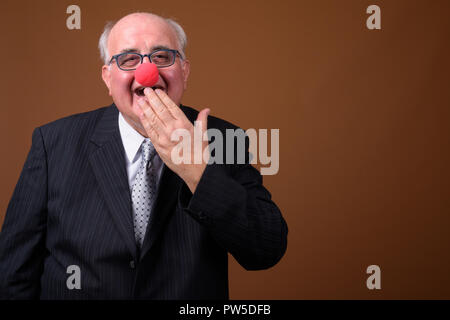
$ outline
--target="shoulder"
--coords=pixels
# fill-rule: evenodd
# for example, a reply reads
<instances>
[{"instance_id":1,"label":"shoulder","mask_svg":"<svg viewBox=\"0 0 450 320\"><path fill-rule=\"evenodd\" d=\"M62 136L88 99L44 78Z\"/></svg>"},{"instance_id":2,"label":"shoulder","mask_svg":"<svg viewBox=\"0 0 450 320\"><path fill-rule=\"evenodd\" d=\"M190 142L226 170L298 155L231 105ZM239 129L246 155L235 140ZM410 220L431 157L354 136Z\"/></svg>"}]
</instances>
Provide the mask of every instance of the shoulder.
<instances>
[{"instance_id":1,"label":"shoulder","mask_svg":"<svg viewBox=\"0 0 450 320\"><path fill-rule=\"evenodd\" d=\"M91 111L75 114L61 118L41 126L35 130L39 131L46 146L49 149L59 146L60 147L68 147L77 144L83 143L89 140L95 130L95 129L105 113L110 113L112 114L118 112L114 104L109 106L103 107Z\"/></svg>"},{"instance_id":2,"label":"shoulder","mask_svg":"<svg viewBox=\"0 0 450 320\"><path fill-rule=\"evenodd\" d=\"M86 126L96 124L106 110L110 108L116 108L112 105L95 109L91 111L70 115L53 121L43 125L38 128L43 132L49 133L63 129L67 130L72 128L73 129L77 128L82 129Z\"/></svg>"}]
</instances>

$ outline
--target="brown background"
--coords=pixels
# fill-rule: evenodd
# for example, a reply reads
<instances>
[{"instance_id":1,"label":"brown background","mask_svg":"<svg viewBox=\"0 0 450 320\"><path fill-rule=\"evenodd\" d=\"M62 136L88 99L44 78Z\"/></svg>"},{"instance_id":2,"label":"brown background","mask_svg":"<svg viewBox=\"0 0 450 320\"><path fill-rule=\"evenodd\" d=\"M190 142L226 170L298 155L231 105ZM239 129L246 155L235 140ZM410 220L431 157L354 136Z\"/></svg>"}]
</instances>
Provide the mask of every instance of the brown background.
<instances>
[{"instance_id":1,"label":"brown background","mask_svg":"<svg viewBox=\"0 0 450 320\"><path fill-rule=\"evenodd\" d=\"M2 0L0 13L1 51L0 61L1 119L1 141L0 222L3 217L31 143L32 128L70 114L87 111L111 102L100 76L101 61L98 57L97 42L105 22L135 11L150 11L177 19L185 28L189 41L187 53L193 70L183 103L199 108L210 107L214 115L225 118L245 128L280 128L280 172L274 176L265 176L265 183L284 214L289 226L288 251L278 266L266 271L247 272L230 258L230 291L232 299L247 299L450 298L450 169L450 143L449 44L450 34L450 1L357 0L351 1L298 0L258 1L114 1L6 1ZM371 3L381 6L382 30L369 31L366 27L366 9ZM367 290L365 269L372 264L381 266L381 290ZM81 7L81 30L66 29L66 7L74 3Z\"/></svg>"}]
</instances>

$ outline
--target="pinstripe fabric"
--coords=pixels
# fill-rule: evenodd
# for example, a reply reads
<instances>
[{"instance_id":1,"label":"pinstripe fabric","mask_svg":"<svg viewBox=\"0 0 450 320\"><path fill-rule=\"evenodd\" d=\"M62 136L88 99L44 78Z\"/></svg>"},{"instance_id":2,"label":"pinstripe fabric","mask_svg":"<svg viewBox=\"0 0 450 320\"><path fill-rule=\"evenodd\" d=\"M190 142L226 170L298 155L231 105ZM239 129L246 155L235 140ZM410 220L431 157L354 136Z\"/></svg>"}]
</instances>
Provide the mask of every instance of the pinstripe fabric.
<instances>
[{"instance_id":1,"label":"pinstripe fabric","mask_svg":"<svg viewBox=\"0 0 450 320\"><path fill-rule=\"evenodd\" d=\"M251 165L208 165L194 195L177 175L167 168L163 168L157 199L142 247L138 248L135 243L130 190L128 184L123 147L118 128L118 109L113 105L107 107L61 119L36 129L33 133L32 146L8 207L0 238L0 299L224 299L228 298L227 252L231 253L244 268L251 270L268 268L277 263L284 253L287 245L287 226L269 193L263 186L260 174ZM66 271L69 265L78 265L81 271L81 289L68 289L65 282L70 275ZM208 126L224 131L235 126L218 118L208 117ZM198 112L184 105L182 109L191 121L195 120Z\"/></svg>"}]
</instances>

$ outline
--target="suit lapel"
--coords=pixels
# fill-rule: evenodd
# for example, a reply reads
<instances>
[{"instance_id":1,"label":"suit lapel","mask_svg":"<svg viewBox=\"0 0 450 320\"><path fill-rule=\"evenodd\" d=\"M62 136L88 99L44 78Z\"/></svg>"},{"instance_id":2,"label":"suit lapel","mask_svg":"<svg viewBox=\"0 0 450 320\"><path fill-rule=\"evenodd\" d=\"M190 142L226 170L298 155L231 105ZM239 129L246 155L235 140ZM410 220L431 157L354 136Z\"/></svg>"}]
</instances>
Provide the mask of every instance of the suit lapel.
<instances>
[{"instance_id":1,"label":"suit lapel","mask_svg":"<svg viewBox=\"0 0 450 320\"><path fill-rule=\"evenodd\" d=\"M168 167L164 165L158 189L158 195L154 206L151 213L150 221L147 227L146 233L142 247L141 254L141 260L151 248L161 232L168 218L175 212L175 208L177 201L178 193L181 183L181 179L172 171Z\"/></svg>"},{"instance_id":2,"label":"suit lapel","mask_svg":"<svg viewBox=\"0 0 450 320\"><path fill-rule=\"evenodd\" d=\"M90 163L110 212L113 220L134 258L137 258L137 249L134 234L130 193L123 147L118 125L118 110L114 104L106 109L96 128L91 140L97 147L90 155Z\"/></svg>"}]
</instances>

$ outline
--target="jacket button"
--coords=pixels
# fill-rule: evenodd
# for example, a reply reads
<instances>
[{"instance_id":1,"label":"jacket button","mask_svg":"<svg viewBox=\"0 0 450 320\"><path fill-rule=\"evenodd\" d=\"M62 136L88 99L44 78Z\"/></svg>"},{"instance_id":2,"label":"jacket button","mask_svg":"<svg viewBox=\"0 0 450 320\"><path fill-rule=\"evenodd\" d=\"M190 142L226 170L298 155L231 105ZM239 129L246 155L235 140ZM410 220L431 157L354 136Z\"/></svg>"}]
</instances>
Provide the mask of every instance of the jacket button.
<instances>
[{"instance_id":1,"label":"jacket button","mask_svg":"<svg viewBox=\"0 0 450 320\"><path fill-rule=\"evenodd\" d=\"M131 261L130 261L129 265L131 269L135 269L136 265L135 266L135 261L133 260Z\"/></svg>"}]
</instances>

